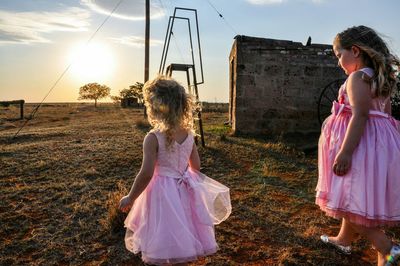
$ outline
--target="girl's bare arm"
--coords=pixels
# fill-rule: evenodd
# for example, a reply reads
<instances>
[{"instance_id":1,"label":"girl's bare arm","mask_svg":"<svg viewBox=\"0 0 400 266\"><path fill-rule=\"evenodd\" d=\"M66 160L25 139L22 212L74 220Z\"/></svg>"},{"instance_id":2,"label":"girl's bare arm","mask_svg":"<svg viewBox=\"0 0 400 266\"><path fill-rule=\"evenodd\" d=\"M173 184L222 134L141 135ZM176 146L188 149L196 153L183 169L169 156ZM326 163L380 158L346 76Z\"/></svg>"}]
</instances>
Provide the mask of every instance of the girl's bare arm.
<instances>
[{"instance_id":1,"label":"girl's bare arm","mask_svg":"<svg viewBox=\"0 0 400 266\"><path fill-rule=\"evenodd\" d=\"M351 157L361 138L364 133L365 127L367 121L372 99L371 96L370 85L362 79L363 72L355 72L354 74L350 75L348 81L346 89L349 97L350 104L352 108L352 115L340 150L334 162L333 171L338 175L343 175L347 173L351 165Z\"/></svg>"},{"instance_id":2,"label":"girl's bare arm","mask_svg":"<svg viewBox=\"0 0 400 266\"><path fill-rule=\"evenodd\" d=\"M155 135L151 133L146 136L143 143L143 159L141 168L139 172L136 177L128 196L132 201L136 200L136 199L143 191L147 186L151 179L153 175L154 170L157 157L157 152L158 144L157 139Z\"/></svg>"},{"instance_id":3,"label":"girl's bare arm","mask_svg":"<svg viewBox=\"0 0 400 266\"><path fill-rule=\"evenodd\" d=\"M195 170L200 171L200 158L198 152L197 147L195 143L193 143L193 146L191 155L189 160L189 164L191 168Z\"/></svg>"}]
</instances>

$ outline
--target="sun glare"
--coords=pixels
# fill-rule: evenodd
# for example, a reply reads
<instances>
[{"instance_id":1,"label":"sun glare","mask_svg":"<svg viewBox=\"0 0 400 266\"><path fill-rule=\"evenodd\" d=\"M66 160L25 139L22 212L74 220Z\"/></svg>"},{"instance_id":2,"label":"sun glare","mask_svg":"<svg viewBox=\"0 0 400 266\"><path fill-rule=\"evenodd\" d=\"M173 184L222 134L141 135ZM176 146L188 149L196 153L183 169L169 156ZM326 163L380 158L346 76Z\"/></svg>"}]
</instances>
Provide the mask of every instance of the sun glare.
<instances>
[{"instance_id":1,"label":"sun glare","mask_svg":"<svg viewBox=\"0 0 400 266\"><path fill-rule=\"evenodd\" d=\"M115 63L114 61L114 57L111 50L105 45L100 43L91 43L88 45L78 45L72 48L70 53L69 62L72 63L70 71L74 78L75 78L82 82L105 82L110 77L113 72Z\"/></svg>"}]
</instances>

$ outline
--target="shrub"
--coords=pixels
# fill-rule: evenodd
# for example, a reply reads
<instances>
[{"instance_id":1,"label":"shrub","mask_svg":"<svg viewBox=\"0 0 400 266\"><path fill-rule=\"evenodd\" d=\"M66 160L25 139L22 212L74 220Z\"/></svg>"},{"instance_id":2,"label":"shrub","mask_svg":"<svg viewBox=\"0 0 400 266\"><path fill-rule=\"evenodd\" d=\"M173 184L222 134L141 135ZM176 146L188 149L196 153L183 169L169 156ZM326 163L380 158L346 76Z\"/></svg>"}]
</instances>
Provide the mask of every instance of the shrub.
<instances>
[{"instance_id":1,"label":"shrub","mask_svg":"<svg viewBox=\"0 0 400 266\"><path fill-rule=\"evenodd\" d=\"M106 203L107 212L107 216L103 219L100 222L104 230L109 232L111 234L123 234L124 230L124 221L127 215L118 209L120 199L128 193L126 186L120 181L117 186L118 187L117 191L111 192L109 194Z\"/></svg>"}]
</instances>

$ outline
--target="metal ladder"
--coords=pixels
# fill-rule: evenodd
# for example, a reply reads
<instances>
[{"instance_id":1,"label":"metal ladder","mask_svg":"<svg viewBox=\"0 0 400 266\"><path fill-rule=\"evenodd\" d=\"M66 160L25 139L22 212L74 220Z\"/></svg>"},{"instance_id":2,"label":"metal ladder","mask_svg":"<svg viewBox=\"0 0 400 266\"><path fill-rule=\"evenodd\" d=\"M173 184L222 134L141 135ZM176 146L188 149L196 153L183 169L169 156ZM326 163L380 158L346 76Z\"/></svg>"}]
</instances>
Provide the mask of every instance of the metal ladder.
<instances>
[{"instance_id":1,"label":"metal ladder","mask_svg":"<svg viewBox=\"0 0 400 266\"><path fill-rule=\"evenodd\" d=\"M161 62L160 64L159 73L171 77L174 71L181 71L186 72L187 82L189 93L195 96L197 104L199 101L198 85L204 83L204 79L202 62L199 31L198 25L197 10L195 9L176 7L173 16L169 16L169 20L163 49ZM190 47L192 63L190 64L185 64L171 63L165 70L165 68L171 36L173 35L173 28L175 19L178 19L187 21L188 29L190 40ZM196 71L193 47L192 35L190 23L190 18L177 16L176 15L177 10L194 12L197 32L197 43L199 52L198 56L200 64L201 81L199 83L196 76ZM205 147L205 143L203 129L201 113L201 108L196 108L195 112L197 116L193 119L198 121L199 133L201 134L196 134L196 144L198 144L198 138L200 135L202 146ZM193 76L191 80L190 74Z\"/></svg>"}]
</instances>

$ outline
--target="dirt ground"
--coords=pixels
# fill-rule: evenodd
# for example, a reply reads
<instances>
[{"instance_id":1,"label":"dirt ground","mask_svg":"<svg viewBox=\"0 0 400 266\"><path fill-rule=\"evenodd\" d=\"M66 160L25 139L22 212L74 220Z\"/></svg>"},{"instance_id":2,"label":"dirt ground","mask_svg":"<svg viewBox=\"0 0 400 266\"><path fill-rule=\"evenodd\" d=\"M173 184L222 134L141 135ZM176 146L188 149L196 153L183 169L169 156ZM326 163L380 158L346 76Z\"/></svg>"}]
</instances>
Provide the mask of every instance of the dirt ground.
<instances>
[{"instance_id":1,"label":"dirt ground","mask_svg":"<svg viewBox=\"0 0 400 266\"><path fill-rule=\"evenodd\" d=\"M139 256L129 253L124 246L123 214L116 211L115 205L121 196L130 186L140 166L142 157L142 140L149 128L143 119L143 111L139 109L123 109L110 104L101 104L97 109L87 104L45 104L39 111L34 119L29 121L16 138L11 138L25 121L18 120L18 107L0 107L0 265L142 265ZM229 219L216 227L216 235L220 250L215 255L200 259L190 265L375 265L375 252L365 240L361 239L354 243L354 250L351 256L342 255L319 241L319 236L324 233L335 234L339 228L339 221L326 217L314 203L314 190L317 180L317 155L315 150L317 137L294 136L286 139L281 136L231 136L229 127L224 125L228 115L223 112L204 112L203 116L205 130L206 148L199 147L202 165L202 172L230 187L233 212ZM390 236L399 238L399 228L386 230ZM27 104L25 114L29 115L33 107Z\"/></svg>"}]
</instances>

